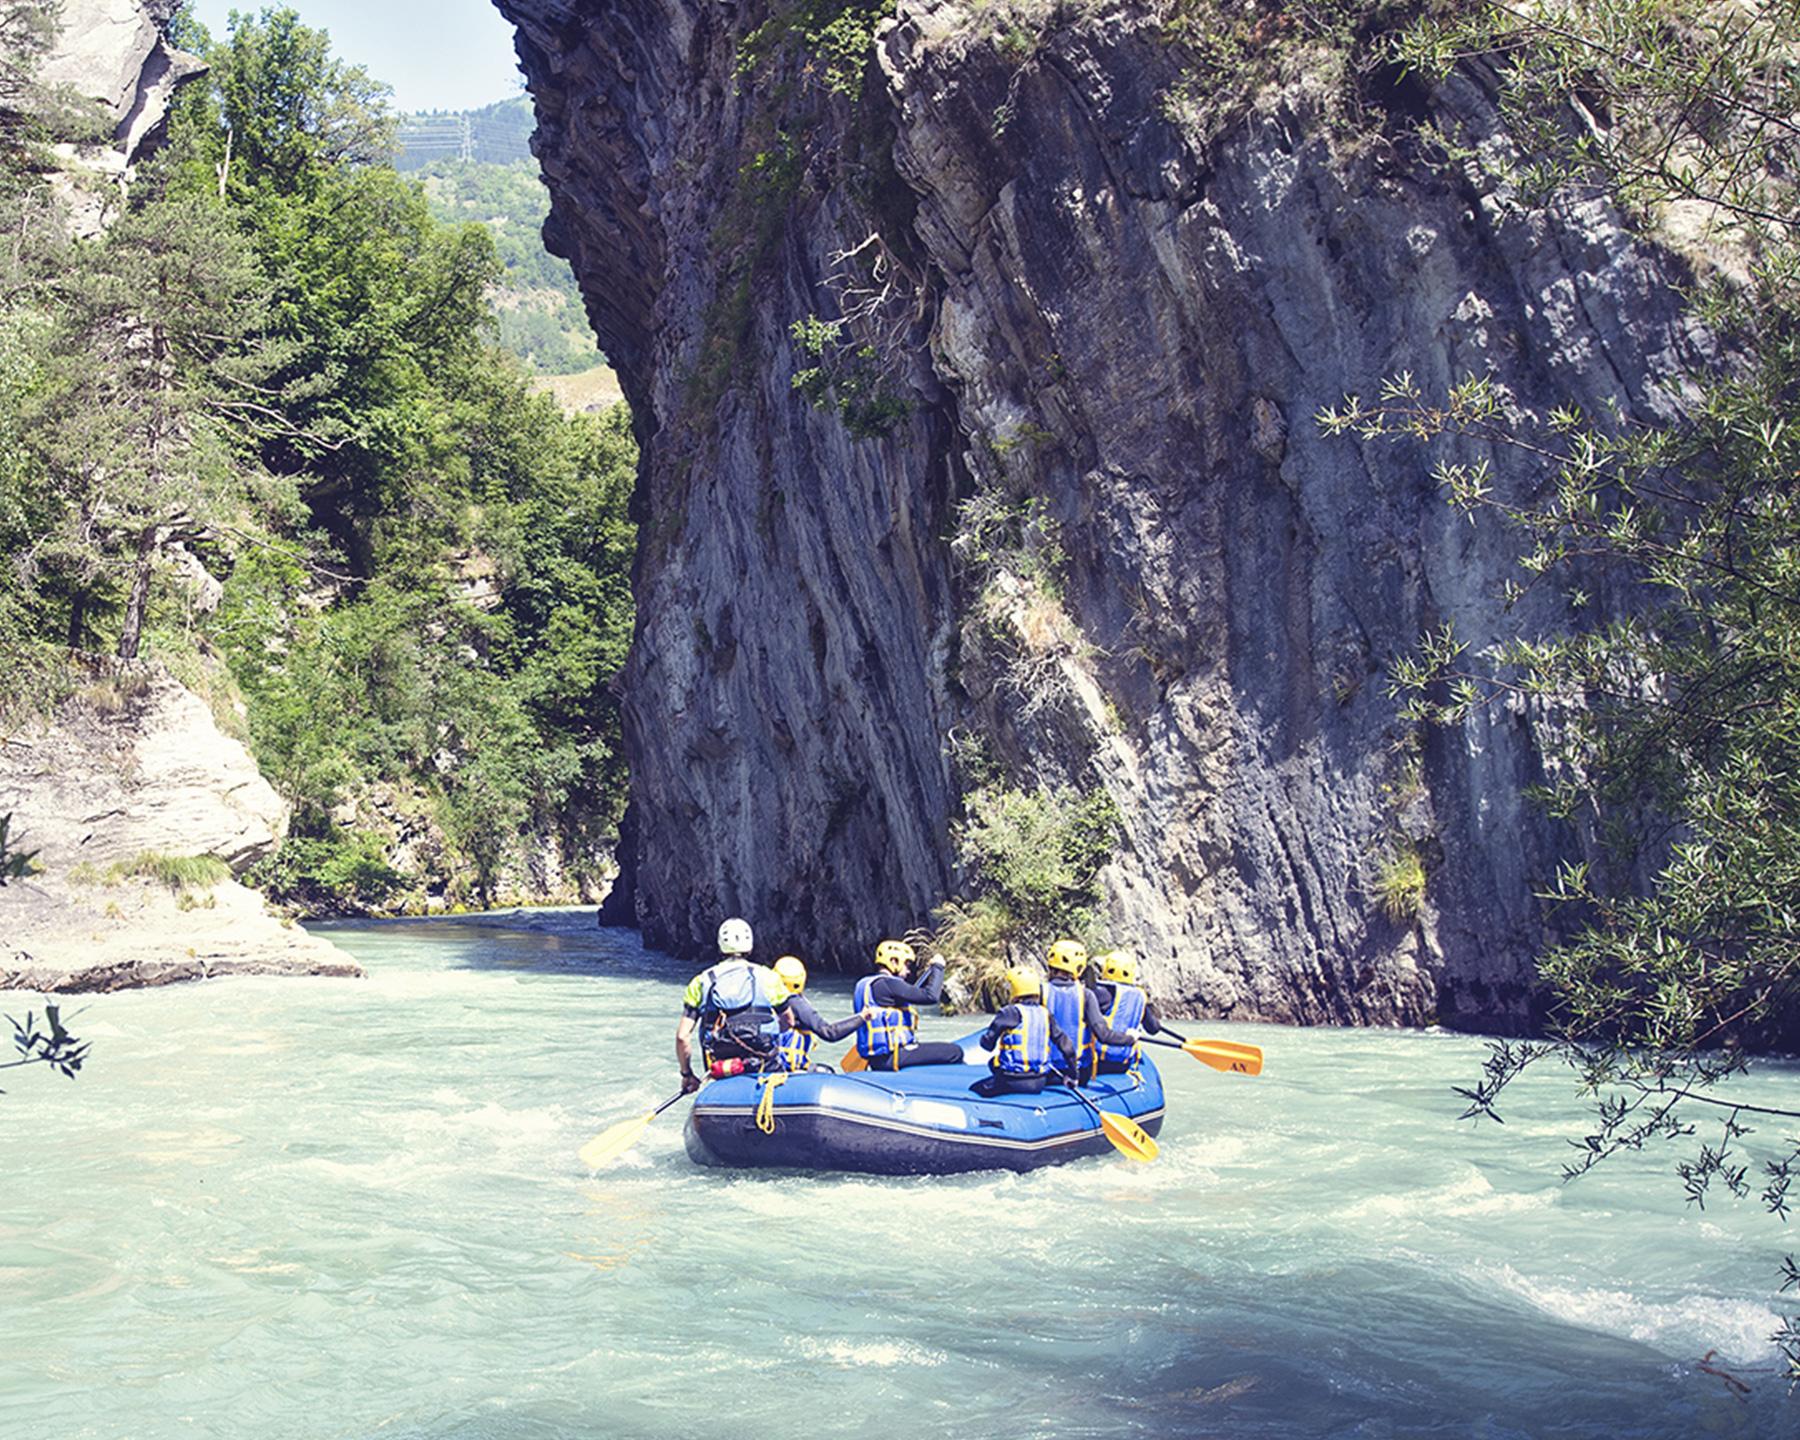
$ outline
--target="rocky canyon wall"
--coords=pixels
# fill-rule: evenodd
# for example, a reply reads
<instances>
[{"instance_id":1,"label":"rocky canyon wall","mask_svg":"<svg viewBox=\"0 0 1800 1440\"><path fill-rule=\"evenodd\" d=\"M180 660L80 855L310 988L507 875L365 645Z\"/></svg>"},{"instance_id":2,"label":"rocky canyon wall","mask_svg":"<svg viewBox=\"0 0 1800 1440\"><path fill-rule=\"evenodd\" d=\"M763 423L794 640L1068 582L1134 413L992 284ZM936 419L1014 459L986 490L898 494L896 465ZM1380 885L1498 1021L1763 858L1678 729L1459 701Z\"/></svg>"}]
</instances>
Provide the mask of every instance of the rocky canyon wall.
<instances>
[{"instance_id":1,"label":"rocky canyon wall","mask_svg":"<svg viewBox=\"0 0 1800 1440\"><path fill-rule=\"evenodd\" d=\"M818 26L858 8L687 0L496 0L512 20L540 120L538 151L556 202L548 236L575 264L603 345L618 366L641 430L639 630L626 681L634 805L636 909L650 943L697 954L724 912L748 913L771 943L856 966L868 941L917 922L960 885L950 827L980 765L1029 783L1107 789L1125 837L1104 878L1110 931L1142 951L1155 990L1179 1009L1300 1021L1530 1023L1530 971L1543 917L1531 893L1567 845L1520 797L1540 769L1532 713L1486 714L1455 733L1416 734L1397 720L1387 667L1446 620L1477 645L1496 636L1515 554L1505 533L1458 518L1436 496L1426 451L1321 436L1318 410L1404 369L1431 391L1472 373L1491 375L1526 413L1567 401L1653 418L1670 412L1662 387L1700 348L1669 290L1670 269L1601 202L1533 209L1468 162L1425 155L1412 132L1427 115L1492 152L1507 145L1478 71L1427 95L1376 71L1350 81L1327 48L1299 46L1239 103L1162 11L1139 4L1017 8L900 0L864 64L844 61ZM1396 853L1419 855L1427 882L1418 914L1390 915L1377 876ZM1493 452L1497 485L1523 497L1545 478L1515 455ZM1563 598L1534 595L1523 619L1561 623Z\"/></svg>"}]
</instances>

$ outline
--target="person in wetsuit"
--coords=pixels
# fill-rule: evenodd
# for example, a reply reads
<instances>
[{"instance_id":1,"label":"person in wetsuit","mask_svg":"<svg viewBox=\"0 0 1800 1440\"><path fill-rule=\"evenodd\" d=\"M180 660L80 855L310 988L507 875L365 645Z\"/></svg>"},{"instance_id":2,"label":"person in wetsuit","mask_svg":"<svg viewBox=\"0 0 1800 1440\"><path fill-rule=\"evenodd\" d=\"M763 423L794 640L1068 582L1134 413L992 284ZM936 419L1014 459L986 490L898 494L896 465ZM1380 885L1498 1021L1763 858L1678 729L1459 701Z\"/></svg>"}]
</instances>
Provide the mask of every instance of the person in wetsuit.
<instances>
[{"instance_id":1,"label":"person in wetsuit","mask_svg":"<svg viewBox=\"0 0 1800 1440\"><path fill-rule=\"evenodd\" d=\"M978 1042L983 1049L996 1052L990 1063L990 1074L970 1087L978 1094L988 1098L1009 1093L1036 1094L1043 1090L1056 1069L1059 1051L1064 1071L1074 1072L1078 1056L1074 1044L1045 1008L1043 980L1034 969L1012 968L1006 971L1012 1003L1000 1009Z\"/></svg>"},{"instance_id":2,"label":"person in wetsuit","mask_svg":"<svg viewBox=\"0 0 1800 1440\"><path fill-rule=\"evenodd\" d=\"M692 1039L700 1033L704 1063L740 1058L750 1070L773 1065L783 1018L791 1005L784 986L768 968L751 964L749 957L755 940L749 924L740 918L731 918L722 923L717 936L721 960L694 978L687 988L674 1044L684 1093L696 1091L703 1082L692 1070Z\"/></svg>"},{"instance_id":3,"label":"person in wetsuit","mask_svg":"<svg viewBox=\"0 0 1800 1440\"><path fill-rule=\"evenodd\" d=\"M801 1071L811 1068L815 1048L819 1042L835 1043L858 1031L865 1017L858 1013L836 1023L824 1020L804 995L807 979L805 965L795 956L783 956L774 963L774 975L784 984L788 997L786 1017L777 1042L777 1068L789 1071Z\"/></svg>"},{"instance_id":4,"label":"person in wetsuit","mask_svg":"<svg viewBox=\"0 0 1800 1440\"><path fill-rule=\"evenodd\" d=\"M961 1046L947 1042L922 1042L917 1039L917 1006L940 1004L943 982L943 959L935 954L915 981L910 975L918 961L913 947L904 941L883 940L875 951L876 974L858 980L852 999L862 1018L857 1035L857 1051L872 1070L895 1070L923 1065L963 1063Z\"/></svg>"},{"instance_id":5,"label":"person in wetsuit","mask_svg":"<svg viewBox=\"0 0 1800 1440\"><path fill-rule=\"evenodd\" d=\"M1046 992L1046 1005L1051 1017L1074 1042L1082 1083L1092 1077L1096 1046L1135 1048L1139 1038L1136 1030L1115 1030L1100 1011L1098 997L1082 980L1090 962L1087 950L1080 942L1064 938L1051 945L1047 958L1051 978Z\"/></svg>"},{"instance_id":6,"label":"person in wetsuit","mask_svg":"<svg viewBox=\"0 0 1800 1440\"><path fill-rule=\"evenodd\" d=\"M1138 965L1135 957L1128 951L1116 950L1098 958L1100 980L1091 988L1108 1027L1153 1035L1162 1033L1163 1027L1154 1006L1138 983ZM1134 1067L1141 1052L1137 1045L1125 1046L1097 1043L1091 1047L1094 1058L1094 1074L1124 1074Z\"/></svg>"}]
</instances>

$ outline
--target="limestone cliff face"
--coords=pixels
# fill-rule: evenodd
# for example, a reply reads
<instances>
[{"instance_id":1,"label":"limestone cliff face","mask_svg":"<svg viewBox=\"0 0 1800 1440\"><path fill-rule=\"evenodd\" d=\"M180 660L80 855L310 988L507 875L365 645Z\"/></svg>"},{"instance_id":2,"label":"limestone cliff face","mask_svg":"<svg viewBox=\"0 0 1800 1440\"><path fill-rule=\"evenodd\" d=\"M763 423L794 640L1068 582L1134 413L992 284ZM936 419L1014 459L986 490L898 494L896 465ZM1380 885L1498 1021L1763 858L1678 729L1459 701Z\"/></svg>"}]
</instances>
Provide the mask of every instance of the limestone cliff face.
<instances>
[{"instance_id":1,"label":"limestone cliff face","mask_svg":"<svg viewBox=\"0 0 1800 1440\"><path fill-rule=\"evenodd\" d=\"M0 815L12 816L12 843L36 854L37 875L0 887L0 990L107 990L240 973L359 975L361 971L335 946L267 913L261 894L229 879L180 891L148 871L147 857L214 857L238 873L273 850L287 830L288 811L243 746L220 731L204 701L155 667L141 664L101 675L60 706L55 715L0 736Z\"/></svg>"},{"instance_id":2,"label":"limestone cliff face","mask_svg":"<svg viewBox=\"0 0 1800 1440\"><path fill-rule=\"evenodd\" d=\"M1515 558L1505 535L1454 517L1435 495L1426 454L1321 437L1318 410L1403 368L1434 389L1470 373L1493 374L1524 411L1572 401L1666 415L1660 387L1698 348L1668 289L1668 269L1602 205L1530 210L1467 167L1429 162L1406 135L1428 113L1485 146L1505 145L1478 76L1428 95L1365 85L1352 125L1302 64L1248 107L1201 121L1209 78L1148 6L1062 7L1021 38L946 0L902 0L857 88L796 46L746 67L768 7L697 0L497 0L512 19L540 116L539 153L556 202L549 236L573 261L642 428L640 631L626 683L637 831L636 904L650 943L697 951L723 911L750 913L773 941L839 957L920 918L959 884L950 837L976 739L1014 779L1107 787L1127 838L1105 881L1114 933L1138 943L1159 994L1203 1012L1308 1021L1526 1023L1539 909L1530 896L1564 844L1518 798L1539 771L1533 714L1492 715L1455 734L1410 735L1384 691L1387 666L1447 619L1476 644L1498 633L1498 591ZM1390 919L1376 891L1381 860L1401 849L1424 857L1427 899L1417 918ZM898 399L874 416L809 405L807 370L823 365L846 393ZM805 354L790 327L811 317L842 320L844 344ZM1498 484L1524 494L1543 479L1509 453L1492 454ZM1532 596L1526 619L1560 620L1557 597ZM983 515L1019 560L995 562Z\"/></svg>"},{"instance_id":3,"label":"limestone cliff face","mask_svg":"<svg viewBox=\"0 0 1800 1440\"><path fill-rule=\"evenodd\" d=\"M206 68L197 58L175 49L166 39L167 26L180 8L180 0L65 0L58 17L62 28L55 48L42 67L40 78L47 85L65 87L99 104L113 125L113 144L125 163L136 162L160 134L177 87Z\"/></svg>"}]
</instances>

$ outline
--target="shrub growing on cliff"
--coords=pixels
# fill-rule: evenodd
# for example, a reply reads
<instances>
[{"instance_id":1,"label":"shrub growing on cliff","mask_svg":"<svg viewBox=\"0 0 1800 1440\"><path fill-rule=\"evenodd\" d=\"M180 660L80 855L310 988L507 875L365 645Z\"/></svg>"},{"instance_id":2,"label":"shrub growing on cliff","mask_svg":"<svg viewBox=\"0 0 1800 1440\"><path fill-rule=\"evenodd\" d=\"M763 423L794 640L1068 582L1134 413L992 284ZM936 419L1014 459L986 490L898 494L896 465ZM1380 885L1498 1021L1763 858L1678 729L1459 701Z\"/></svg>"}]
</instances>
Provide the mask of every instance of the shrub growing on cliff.
<instances>
[{"instance_id":1,"label":"shrub growing on cliff","mask_svg":"<svg viewBox=\"0 0 1800 1440\"><path fill-rule=\"evenodd\" d=\"M230 879L232 872L225 862L212 855L181 856L151 851L147 851L108 867L106 882L112 884L127 878L141 878L162 884L177 894L210 889Z\"/></svg>"},{"instance_id":2,"label":"shrub growing on cliff","mask_svg":"<svg viewBox=\"0 0 1800 1440\"><path fill-rule=\"evenodd\" d=\"M954 833L959 856L971 873L975 898L950 902L938 911L939 942L963 985L981 999L992 998L1006 959L1022 951L1040 949L1059 935L1092 936L1100 870L1112 859L1119 823L1116 807L1104 789L1082 794L1068 787L1025 790L992 783L973 792L965 800L966 818Z\"/></svg>"},{"instance_id":3,"label":"shrub growing on cliff","mask_svg":"<svg viewBox=\"0 0 1800 1440\"><path fill-rule=\"evenodd\" d=\"M855 344L844 339L842 322L824 321L815 315L793 323L790 333L798 351L818 363L795 371L791 387L805 397L814 408L836 413L853 439L863 440L884 436L912 412L911 402L892 384L882 370L880 357L873 346Z\"/></svg>"},{"instance_id":4,"label":"shrub growing on cliff","mask_svg":"<svg viewBox=\"0 0 1800 1440\"><path fill-rule=\"evenodd\" d=\"M1552 1056L1570 1064L1594 1107L1594 1127L1567 1173L1574 1176L1620 1151L1701 1134L1678 1169L1690 1200L1754 1194L1784 1217L1800 1154L1792 1140L1747 1150L1754 1117L1800 1118L1800 1112L1746 1106L1729 1089L1752 1047L1800 1039L1800 548L1800 438L1790 420L1800 393L1800 132L1785 118L1800 110L1800 75L1786 59L1800 46L1800 12L1790 5L1744 9L1680 0L1650 7L1622 0L1578 0L1549 12L1480 5L1410 31L1396 54L1408 64L1439 72L1474 50L1494 58L1519 158L1450 133L1434 136L1453 163L1489 167L1528 203L1610 192L1647 224L1707 235L1710 254L1728 267L1696 290L1698 313L1741 357L1729 373L1694 376L1686 423L1663 430L1568 407L1536 423L1487 377L1471 376L1440 397L1399 375L1372 402L1351 398L1322 417L1326 430L1372 443L1471 440L1536 456L1548 480L1537 499L1504 495L1487 464L1453 448L1436 469L1447 498L1472 520L1505 525L1523 542L1522 572L1500 601L1555 583L1574 589L1580 614L1591 577L1601 573L1620 602L1605 622L1519 633L1476 655L1447 627L1396 668L1395 687L1410 718L1457 726L1480 707L1517 700L1556 714L1541 801L1584 834L1590 858L1562 869L1547 894L1578 928L1539 965L1555 1004L1553 1044L1496 1045L1482 1079L1466 1090L1470 1114L1496 1117L1504 1090L1527 1067ZM1800 1320L1790 1317L1778 1338L1800 1378Z\"/></svg>"},{"instance_id":5,"label":"shrub growing on cliff","mask_svg":"<svg viewBox=\"0 0 1800 1440\"><path fill-rule=\"evenodd\" d=\"M739 45L737 71L740 82L752 77L776 52L791 48L807 56L806 71L828 93L855 102L861 98L864 77L872 60L875 31L881 22L896 12L896 0L787 0L765 22L748 33Z\"/></svg>"},{"instance_id":6,"label":"shrub growing on cliff","mask_svg":"<svg viewBox=\"0 0 1800 1440\"><path fill-rule=\"evenodd\" d=\"M1427 879L1422 856L1416 847L1408 842L1400 842L1382 859L1377 871L1376 890L1385 913L1395 922L1409 922L1415 920L1421 912L1425 898Z\"/></svg>"}]
</instances>

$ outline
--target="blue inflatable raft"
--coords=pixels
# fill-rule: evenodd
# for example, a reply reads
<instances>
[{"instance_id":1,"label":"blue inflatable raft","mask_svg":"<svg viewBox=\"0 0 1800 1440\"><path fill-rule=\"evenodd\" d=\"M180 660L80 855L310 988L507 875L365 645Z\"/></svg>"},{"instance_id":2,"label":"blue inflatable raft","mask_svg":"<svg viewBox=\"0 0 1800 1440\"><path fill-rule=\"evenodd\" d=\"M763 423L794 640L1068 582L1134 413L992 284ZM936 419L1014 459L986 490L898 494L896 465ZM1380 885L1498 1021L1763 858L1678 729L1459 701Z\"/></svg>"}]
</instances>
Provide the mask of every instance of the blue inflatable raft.
<instances>
[{"instance_id":1,"label":"blue inflatable raft","mask_svg":"<svg viewBox=\"0 0 1800 1440\"><path fill-rule=\"evenodd\" d=\"M984 1055L969 1038L964 1051L982 1057L960 1065L924 1066L893 1073L807 1071L769 1087L765 1077L743 1076L711 1081L697 1094L685 1131L687 1152L697 1164L728 1167L764 1167L902 1175L946 1174L995 1169L1024 1171L1113 1150L1094 1111L1065 1085L1053 1083L1040 1094L982 1098L970 1087L987 1073ZM1133 1119L1154 1136L1165 1114L1162 1082L1154 1064L1146 1057L1135 1075L1101 1076L1081 1091L1098 1108Z\"/></svg>"}]
</instances>

